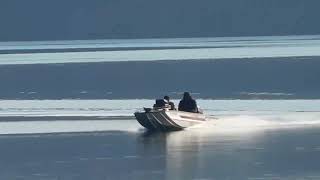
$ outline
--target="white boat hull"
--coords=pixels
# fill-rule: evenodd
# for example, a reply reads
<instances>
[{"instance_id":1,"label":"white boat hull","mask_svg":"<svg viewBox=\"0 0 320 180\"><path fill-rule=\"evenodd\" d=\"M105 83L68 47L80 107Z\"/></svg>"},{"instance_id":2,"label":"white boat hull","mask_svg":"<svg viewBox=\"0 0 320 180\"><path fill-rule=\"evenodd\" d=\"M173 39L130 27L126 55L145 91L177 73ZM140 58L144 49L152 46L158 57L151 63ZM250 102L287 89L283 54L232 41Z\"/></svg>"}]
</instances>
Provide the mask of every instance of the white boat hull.
<instances>
[{"instance_id":1,"label":"white boat hull","mask_svg":"<svg viewBox=\"0 0 320 180\"><path fill-rule=\"evenodd\" d=\"M188 127L194 126L194 125L202 123L206 121L205 115L203 114L197 113L193 113L180 111L164 109L159 109L161 110L152 110L148 112L137 112L136 111L135 116L137 120L141 125L150 130L168 131L175 130L181 130Z\"/></svg>"}]
</instances>

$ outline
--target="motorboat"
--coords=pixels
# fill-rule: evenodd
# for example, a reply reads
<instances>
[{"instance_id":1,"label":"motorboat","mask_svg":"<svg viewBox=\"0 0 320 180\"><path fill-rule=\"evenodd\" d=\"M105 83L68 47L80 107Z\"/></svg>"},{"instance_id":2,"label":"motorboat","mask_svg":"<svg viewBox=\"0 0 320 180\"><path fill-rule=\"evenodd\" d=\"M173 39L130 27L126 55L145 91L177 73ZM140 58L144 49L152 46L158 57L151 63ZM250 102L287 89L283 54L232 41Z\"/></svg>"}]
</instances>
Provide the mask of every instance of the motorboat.
<instances>
[{"instance_id":1,"label":"motorboat","mask_svg":"<svg viewBox=\"0 0 320 180\"><path fill-rule=\"evenodd\" d=\"M170 110L170 107L164 107L160 108L144 108L144 110L139 112L135 112L134 114L137 120L141 125L149 130L156 131L172 131L181 130L198 124L203 123L206 121L206 117L202 112L198 113L187 112L175 110Z\"/></svg>"}]
</instances>

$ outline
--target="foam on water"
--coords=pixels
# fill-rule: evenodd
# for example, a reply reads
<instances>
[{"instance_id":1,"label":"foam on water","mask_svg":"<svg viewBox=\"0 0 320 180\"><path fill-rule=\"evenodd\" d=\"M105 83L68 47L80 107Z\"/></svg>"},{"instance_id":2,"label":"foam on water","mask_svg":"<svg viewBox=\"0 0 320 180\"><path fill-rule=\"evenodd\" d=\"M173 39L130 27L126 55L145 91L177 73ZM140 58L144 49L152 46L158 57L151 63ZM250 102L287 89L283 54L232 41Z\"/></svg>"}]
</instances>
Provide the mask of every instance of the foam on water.
<instances>
[{"instance_id":1,"label":"foam on water","mask_svg":"<svg viewBox=\"0 0 320 180\"><path fill-rule=\"evenodd\" d=\"M320 126L320 112L293 112L291 113L286 113L274 115L247 115L225 116L221 117L212 119L208 118L208 122L189 128L191 130L199 130L208 132L231 133L249 132L261 130L266 129L293 128L303 128L307 127Z\"/></svg>"}]
</instances>

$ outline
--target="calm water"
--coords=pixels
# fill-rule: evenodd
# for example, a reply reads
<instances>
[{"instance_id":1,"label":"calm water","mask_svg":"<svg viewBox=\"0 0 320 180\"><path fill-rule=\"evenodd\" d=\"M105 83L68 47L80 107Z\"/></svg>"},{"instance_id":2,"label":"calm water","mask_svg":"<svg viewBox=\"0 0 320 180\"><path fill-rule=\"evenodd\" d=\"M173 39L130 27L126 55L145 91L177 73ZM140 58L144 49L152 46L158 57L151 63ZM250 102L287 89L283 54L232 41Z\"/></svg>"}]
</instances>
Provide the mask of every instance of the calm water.
<instances>
[{"instance_id":1,"label":"calm water","mask_svg":"<svg viewBox=\"0 0 320 180\"><path fill-rule=\"evenodd\" d=\"M146 131L133 119L132 114L143 107L153 106L154 100L0 100L0 180L71 180L144 179L245 180L299 180L303 179L312 180L320 179L319 159L320 155L320 100L198 100L198 104L203 108L208 118L208 122L179 132L165 133L151 133ZM283 36L279 37L208 38L125 40L62 41L38 42L0 42L0 64L17 64L118 61L134 61L171 60L233 58L277 57L320 56L320 36ZM76 49L83 52L67 52Z\"/></svg>"},{"instance_id":2,"label":"calm water","mask_svg":"<svg viewBox=\"0 0 320 180\"><path fill-rule=\"evenodd\" d=\"M95 180L116 179L220 179L224 180L283 179L287 180L298 179L320 179L319 159L320 149L320 115L319 100L224 100L217 101L207 100L199 100L199 105L204 108L210 119L207 123L180 132L164 133L153 133L147 132L129 116L140 107L153 105L153 100L76 100L42 101L34 100L32 101L0 101L0 114L1 118L0 127L0 179L51 180L80 180L91 179Z\"/></svg>"},{"instance_id":3,"label":"calm water","mask_svg":"<svg viewBox=\"0 0 320 180\"><path fill-rule=\"evenodd\" d=\"M0 64L22 64L45 63L59 63L92 62L129 61L143 61L166 60L180 60L193 59L197 60L206 59L239 58L276 57L290 57L313 56L320 56L320 36L273 36L269 37L251 37L199 38L163 39L109 40L67 41L22 42L0 42ZM54 50L49 53L34 53L43 50ZM19 53L19 49L24 51L33 50L32 53ZM80 52L67 52L77 48ZM90 50L92 52L81 52L82 49ZM59 52L60 49L66 52Z\"/></svg>"}]
</instances>

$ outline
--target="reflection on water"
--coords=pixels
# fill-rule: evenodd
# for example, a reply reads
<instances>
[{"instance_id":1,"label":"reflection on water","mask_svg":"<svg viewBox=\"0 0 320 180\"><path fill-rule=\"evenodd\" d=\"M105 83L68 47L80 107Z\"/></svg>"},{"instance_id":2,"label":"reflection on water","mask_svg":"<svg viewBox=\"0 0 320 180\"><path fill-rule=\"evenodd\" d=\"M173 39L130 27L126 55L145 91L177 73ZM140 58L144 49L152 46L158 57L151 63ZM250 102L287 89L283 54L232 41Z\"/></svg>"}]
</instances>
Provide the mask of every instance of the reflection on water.
<instances>
[{"instance_id":1,"label":"reflection on water","mask_svg":"<svg viewBox=\"0 0 320 180\"><path fill-rule=\"evenodd\" d=\"M203 132L199 130L193 130L161 134L158 133L143 137L142 145L149 150L153 148L151 155L159 154L160 156L165 152L163 161L157 161L161 164L165 160L164 172L166 179L298 179L302 177L307 177L310 179L315 179L319 173L317 165L319 150L319 145L316 140L319 136L318 129L309 129L265 130L243 133L235 133L229 132L225 133ZM162 170L153 170L157 172Z\"/></svg>"},{"instance_id":2,"label":"reflection on water","mask_svg":"<svg viewBox=\"0 0 320 180\"><path fill-rule=\"evenodd\" d=\"M192 130L163 134L156 134L152 137L159 140L161 138L166 150L165 161L165 175L166 179L298 179L302 178L311 179L316 179L320 176L320 171L317 165L319 152L319 145L316 141L320 134L317 129L308 129L274 130L266 130L258 132L238 133L203 133ZM303 139L308 139L307 142Z\"/></svg>"},{"instance_id":3,"label":"reflection on water","mask_svg":"<svg viewBox=\"0 0 320 180\"><path fill-rule=\"evenodd\" d=\"M302 179L319 179L320 171L318 164L320 157L319 128L315 127L271 128L257 128L251 132L249 127L239 126L243 131L234 131L230 129L226 131L215 131L219 127L204 130L200 127L171 133L157 133L142 131L107 131L103 133L76 133L60 134L6 135L0 136L0 179L49 180L55 179L64 180L76 180L135 179L220 179L224 180L261 179L283 179L287 180Z\"/></svg>"}]
</instances>

